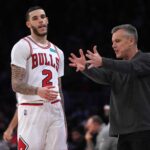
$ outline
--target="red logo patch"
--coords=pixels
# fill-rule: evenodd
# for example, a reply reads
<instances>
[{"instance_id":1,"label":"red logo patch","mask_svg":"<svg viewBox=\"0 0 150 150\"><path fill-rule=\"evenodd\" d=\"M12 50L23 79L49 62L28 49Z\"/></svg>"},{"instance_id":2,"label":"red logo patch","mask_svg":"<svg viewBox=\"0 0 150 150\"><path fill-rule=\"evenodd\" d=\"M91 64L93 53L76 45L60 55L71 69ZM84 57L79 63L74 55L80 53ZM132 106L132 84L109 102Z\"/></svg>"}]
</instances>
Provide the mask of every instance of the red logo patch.
<instances>
[{"instance_id":1,"label":"red logo patch","mask_svg":"<svg viewBox=\"0 0 150 150\"><path fill-rule=\"evenodd\" d=\"M20 137L18 143L18 150L27 150L29 148L28 144L24 141L22 137Z\"/></svg>"}]
</instances>

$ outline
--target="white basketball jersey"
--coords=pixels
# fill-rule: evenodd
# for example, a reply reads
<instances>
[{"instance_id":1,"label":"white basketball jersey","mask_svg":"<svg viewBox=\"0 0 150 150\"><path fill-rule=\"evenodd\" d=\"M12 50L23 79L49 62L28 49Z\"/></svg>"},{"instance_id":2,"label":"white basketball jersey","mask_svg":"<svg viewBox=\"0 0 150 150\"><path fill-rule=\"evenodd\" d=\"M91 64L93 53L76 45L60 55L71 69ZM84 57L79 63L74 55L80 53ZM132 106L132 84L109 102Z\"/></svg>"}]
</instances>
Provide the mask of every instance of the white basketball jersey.
<instances>
[{"instance_id":1,"label":"white basketball jersey","mask_svg":"<svg viewBox=\"0 0 150 150\"><path fill-rule=\"evenodd\" d=\"M49 42L49 44L45 47L34 41L31 37L32 36L27 36L15 44L12 50L11 57L11 64L13 64L17 66L25 68L26 70L25 82L30 85L37 87L42 87L51 85L55 86L54 90L59 91L58 82L58 78L64 75L64 55L62 51L57 47L53 44ZM36 95L26 95L18 93L17 92L19 104L20 103L25 102L33 102L39 100L46 100ZM60 93L57 98L58 99L60 99Z\"/></svg>"}]
</instances>

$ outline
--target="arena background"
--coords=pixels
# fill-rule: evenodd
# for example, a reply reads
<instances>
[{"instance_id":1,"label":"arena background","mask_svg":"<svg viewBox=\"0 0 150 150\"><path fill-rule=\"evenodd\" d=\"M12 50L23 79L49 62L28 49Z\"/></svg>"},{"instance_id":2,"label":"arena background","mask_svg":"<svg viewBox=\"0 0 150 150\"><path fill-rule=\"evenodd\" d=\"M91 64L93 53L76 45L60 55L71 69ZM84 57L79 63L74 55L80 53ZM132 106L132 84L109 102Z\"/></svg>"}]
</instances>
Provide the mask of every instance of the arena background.
<instances>
[{"instance_id":1,"label":"arena background","mask_svg":"<svg viewBox=\"0 0 150 150\"><path fill-rule=\"evenodd\" d=\"M78 54L79 48L83 48L85 51L92 48L94 44L98 45L98 50L102 56L114 58L114 54L111 45L111 34L110 32L113 27L120 24L129 23L133 25L137 28L139 35L139 47L142 51L149 52L150 48L149 42L150 24L150 14L149 10L150 6L150 1L146 0L127 0L125 1L115 0L43 0L6 0L4 1L0 1L1 10L0 8L0 137L2 140L2 135L8 124L16 108L16 100L14 92L12 90L10 76L11 78L10 65L10 54L12 46L21 38L30 33L25 25L25 12L30 6L39 5L45 9L48 17L49 17L49 28L48 39L53 43L54 43L64 51L65 59L65 75L62 79L62 84L65 101L65 110L68 124L69 138L72 129L83 125L88 117L93 114L99 114L106 122L103 112L103 107L105 104L109 104L109 87L100 85L97 84L87 78L79 72L78 73L73 69L68 66L68 57L71 52Z\"/></svg>"}]
</instances>

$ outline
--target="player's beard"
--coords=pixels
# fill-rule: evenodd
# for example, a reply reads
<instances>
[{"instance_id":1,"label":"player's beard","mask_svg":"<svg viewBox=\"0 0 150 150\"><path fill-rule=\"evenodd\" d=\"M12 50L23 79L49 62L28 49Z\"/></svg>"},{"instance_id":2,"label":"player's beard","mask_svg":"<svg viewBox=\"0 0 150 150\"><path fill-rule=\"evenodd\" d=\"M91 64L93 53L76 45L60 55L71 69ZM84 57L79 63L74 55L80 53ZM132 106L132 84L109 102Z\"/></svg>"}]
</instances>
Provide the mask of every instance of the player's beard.
<instances>
[{"instance_id":1,"label":"player's beard","mask_svg":"<svg viewBox=\"0 0 150 150\"><path fill-rule=\"evenodd\" d=\"M37 29L38 28L36 28L33 26L31 26L32 29L34 34L41 37L46 36L48 31L48 27L47 26L47 31L44 33L39 33Z\"/></svg>"}]
</instances>

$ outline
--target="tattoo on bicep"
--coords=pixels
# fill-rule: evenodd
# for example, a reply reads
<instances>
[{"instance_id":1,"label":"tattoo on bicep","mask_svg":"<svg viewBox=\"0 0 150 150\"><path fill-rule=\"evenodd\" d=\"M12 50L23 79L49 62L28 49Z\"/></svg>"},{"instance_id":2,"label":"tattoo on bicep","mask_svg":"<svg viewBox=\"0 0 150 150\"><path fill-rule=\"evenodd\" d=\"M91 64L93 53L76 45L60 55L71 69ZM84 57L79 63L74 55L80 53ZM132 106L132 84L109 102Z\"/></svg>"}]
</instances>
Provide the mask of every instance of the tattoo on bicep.
<instances>
[{"instance_id":1,"label":"tattoo on bicep","mask_svg":"<svg viewBox=\"0 0 150 150\"><path fill-rule=\"evenodd\" d=\"M11 74L12 86L13 90L16 92L27 95L36 95L37 93L37 87L35 87L26 83L25 84L24 77L25 79L26 70L24 68L13 65L11 65L11 70L12 76Z\"/></svg>"}]
</instances>

